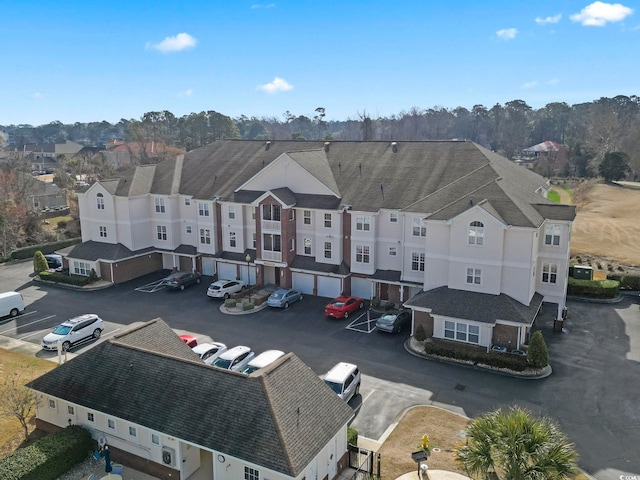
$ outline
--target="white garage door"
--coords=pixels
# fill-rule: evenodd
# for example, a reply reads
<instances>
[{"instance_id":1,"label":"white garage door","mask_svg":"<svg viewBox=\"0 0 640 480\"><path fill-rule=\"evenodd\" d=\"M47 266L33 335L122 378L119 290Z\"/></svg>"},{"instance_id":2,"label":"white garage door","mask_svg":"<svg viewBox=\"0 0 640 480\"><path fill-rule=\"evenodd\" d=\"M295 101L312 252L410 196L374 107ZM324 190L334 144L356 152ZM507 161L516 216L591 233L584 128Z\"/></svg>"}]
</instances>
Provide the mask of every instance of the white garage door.
<instances>
[{"instance_id":1,"label":"white garage door","mask_svg":"<svg viewBox=\"0 0 640 480\"><path fill-rule=\"evenodd\" d=\"M370 280L365 278L351 277L351 294L365 299L371 299L372 295L372 286L373 282Z\"/></svg>"},{"instance_id":2,"label":"white garage door","mask_svg":"<svg viewBox=\"0 0 640 480\"><path fill-rule=\"evenodd\" d=\"M251 266L249 267L245 266L241 266L240 269L240 279L249 285L255 285L256 283L256 270L255 266ZM250 277L251 278L247 278L247 273L249 273Z\"/></svg>"},{"instance_id":3,"label":"white garage door","mask_svg":"<svg viewBox=\"0 0 640 480\"><path fill-rule=\"evenodd\" d=\"M215 274L215 262L214 258L210 257L202 257L202 273L203 275L212 276Z\"/></svg>"},{"instance_id":4,"label":"white garage door","mask_svg":"<svg viewBox=\"0 0 640 480\"><path fill-rule=\"evenodd\" d=\"M341 289L341 280L338 278L326 277L318 276L317 279L318 289L317 296L334 298L340 295Z\"/></svg>"},{"instance_id":5,"label":"white garage door","mask_svg":"<svg viewBox=\"0 0 640 480\"><path fill-rule=\"evenodd\" d=\"M292 275L292 281L293 289L299 290L303 293L309 295L313 295L314 285L314 279L313 275L293 272Z\"/></svg>"},{"instance_id":6,"label":"white garage door","mask_svg":"<svg viewBox=\"0 0 640 480\"><path fill-rule=\"evenodd\" d=\"M232 279L232 280L237 278L237 268L235 264L218 263L218 278L221 279Z\"/></svg>"}]
</instances>

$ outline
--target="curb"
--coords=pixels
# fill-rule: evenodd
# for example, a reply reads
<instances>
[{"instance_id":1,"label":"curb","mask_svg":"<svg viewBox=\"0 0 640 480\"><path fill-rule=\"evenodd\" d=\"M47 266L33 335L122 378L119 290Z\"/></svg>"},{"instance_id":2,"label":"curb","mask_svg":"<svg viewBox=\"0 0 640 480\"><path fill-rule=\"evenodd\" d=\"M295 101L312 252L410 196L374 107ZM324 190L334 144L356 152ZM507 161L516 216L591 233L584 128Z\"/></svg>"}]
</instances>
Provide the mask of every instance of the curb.
<instances>
[{"instance_id":1,"label":"curb","mask_svg":"<svg viewBox=\"0 0 640 480\"><path fill-rule=\"evenodd\" d=\"M234 307L231 309L224 306L223 302L219 308L221 313L229 315L246 315L250 314L255 313L264 309L267 308L267 304L265 303L250 310L242 310L242 308Z\"/></svg>"},{"instance_id":2,"label":"curb","mask_svg":"<svg viewBox=\"0 0 640 480\"><path fill-rule=\"evenodd\" d=\"M60 282L55 282L43 280L35 275L32 279L33 282L57 287L70 290L83 291L94 291L106 289L111 287L115 284L108 282L103 282L99 285L95 285L79 286L68 284Z\"/></svg>"}]
</instances>

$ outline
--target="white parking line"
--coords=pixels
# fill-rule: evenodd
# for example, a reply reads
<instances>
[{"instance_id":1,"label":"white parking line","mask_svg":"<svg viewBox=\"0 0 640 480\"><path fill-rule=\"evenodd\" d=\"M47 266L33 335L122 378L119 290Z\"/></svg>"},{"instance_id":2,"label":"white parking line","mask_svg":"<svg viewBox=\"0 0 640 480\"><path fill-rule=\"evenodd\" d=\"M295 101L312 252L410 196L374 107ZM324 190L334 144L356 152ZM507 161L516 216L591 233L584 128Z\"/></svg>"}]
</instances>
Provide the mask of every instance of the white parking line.
<instances>
[{"instance_id":1,"label":"white parking line","mask_svg":"<svg viewBox=\"0 0 640 480\"><path fill-rule=\"evenodd\" d=\"M11 331L16 330L17 327L21 327L28 326L54 317L57 315L51 315L41 319L21 325L19 325L6 330L0 331L0 335Z\"/></svg>"},{"instance_id":2,"label":"white parking line","mask_svg":"<svg viewBox=\"0 0 640 480\"><path fill-rule=\"evenodd\" d=\"M367 396L362 399L362 403L363 403L377 390L373 389Z\"/></svg>"}]
</instances>

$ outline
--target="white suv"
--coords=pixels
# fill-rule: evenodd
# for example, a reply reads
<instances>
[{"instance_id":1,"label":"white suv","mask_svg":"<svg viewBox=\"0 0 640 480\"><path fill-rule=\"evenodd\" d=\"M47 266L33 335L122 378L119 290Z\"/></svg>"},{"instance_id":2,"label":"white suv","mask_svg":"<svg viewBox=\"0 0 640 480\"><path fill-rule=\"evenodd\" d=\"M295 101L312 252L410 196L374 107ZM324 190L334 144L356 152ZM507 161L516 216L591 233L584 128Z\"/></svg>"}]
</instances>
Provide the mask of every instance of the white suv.
<instances>
[{"instance_id":1,"label":"white suv","mask_svg":"<svg viewBox=\"0 0 640 480\"><path fill-rule=\"evenodd\" d=\"M210 285L207 291L207 296L214 298L223 298L227 299L231 296L229 295L240 292L246 289L246 284L239 280L226 280L222 279L215 282Z\"/></svg>"},{"instance_id":2,"label":"white suv","mask_svg":"<svg viewBox=\"0 0 640 480\"><path fill-rule=\"evenodd\" d=\"M215 359L211 364L216 367L227 370L238 371L245 367L254 357L255 353L247 346L236 346L226 351L220 356Z\"/></svg>"},{"instance_id":3,"label":"white suv","mask_svg":"<svg viewBox=\"0 0 640 480\"><path fill-rule=\"evenodd\" d=\"M103 320L95 314L84 314L65 321L44 337L41 343L42 348L46 350L57 350L58 342L62 342L62 350L66 351L74 345L90 339L98 339L104 329Z\"/></svg>"}]
</instances>

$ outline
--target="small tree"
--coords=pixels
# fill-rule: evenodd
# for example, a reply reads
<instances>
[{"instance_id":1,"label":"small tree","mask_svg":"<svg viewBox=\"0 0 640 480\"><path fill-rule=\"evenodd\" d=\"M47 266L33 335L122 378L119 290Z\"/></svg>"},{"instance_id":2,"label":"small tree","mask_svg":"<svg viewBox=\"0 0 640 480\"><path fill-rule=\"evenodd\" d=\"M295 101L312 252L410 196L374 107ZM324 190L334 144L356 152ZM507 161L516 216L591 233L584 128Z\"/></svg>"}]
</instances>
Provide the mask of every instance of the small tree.
<instances>
[{"instance_id":1,"label":"small tree","mask_svg":"<svg viewBox=\"0 0 640 480\"><path fill-rule=\"evenodd\" d=\"M627 160L627 155L622 152L609 152L605 154L603 159L598 168L599 174L603 177L606 182L609 182L622 179L630 169Z\"/></svg>"},{"instance_id":2,"label":"small tree","mask_svg":"<svg viewBox=\"0 0 640 480\"><path fill-rule=\"evenodd\" d=\"M547 366L549 362L549 356L547 346L541 331L538 330L532 334L527 352L527 361L535 368L541 368Z\"/></svg>"},{"instance_id":3,"label":"small tree","mask_svg":"<svg viewBox=\"0 0 640 480\"><path fill-rule=\"evenodd\" d=\"M44 255L40 250L35 252L33 259L34 272L39 274L40 272L48 270L48 264Z\"/></svg>"},{"instance_id":4,"label":"small tree","mask_svg":"<svg viewBox=\"0 0 640 480\"><path fill-rule=\"evenodd\" d=\"M414 335L415 340L420 341L422 341L421 342L426 340L426 333L424 328L422 324L419 324L416 328Z\"/></svg>"},{"instance_id":5,"label":"small tree","mask_svg":"<svg viewBox=\"0 0 640 480\"><path fill-rule=\"evenodd\" d=\"M18 420L23 428L25 441L28 439L28 424L33 414L38 403L38 398L35 392L29 389L24 386L25 382L19 375L15 375L5 379L0 390L0 414L6 416L14 417Z\"/></svg>"}]
</instances>

